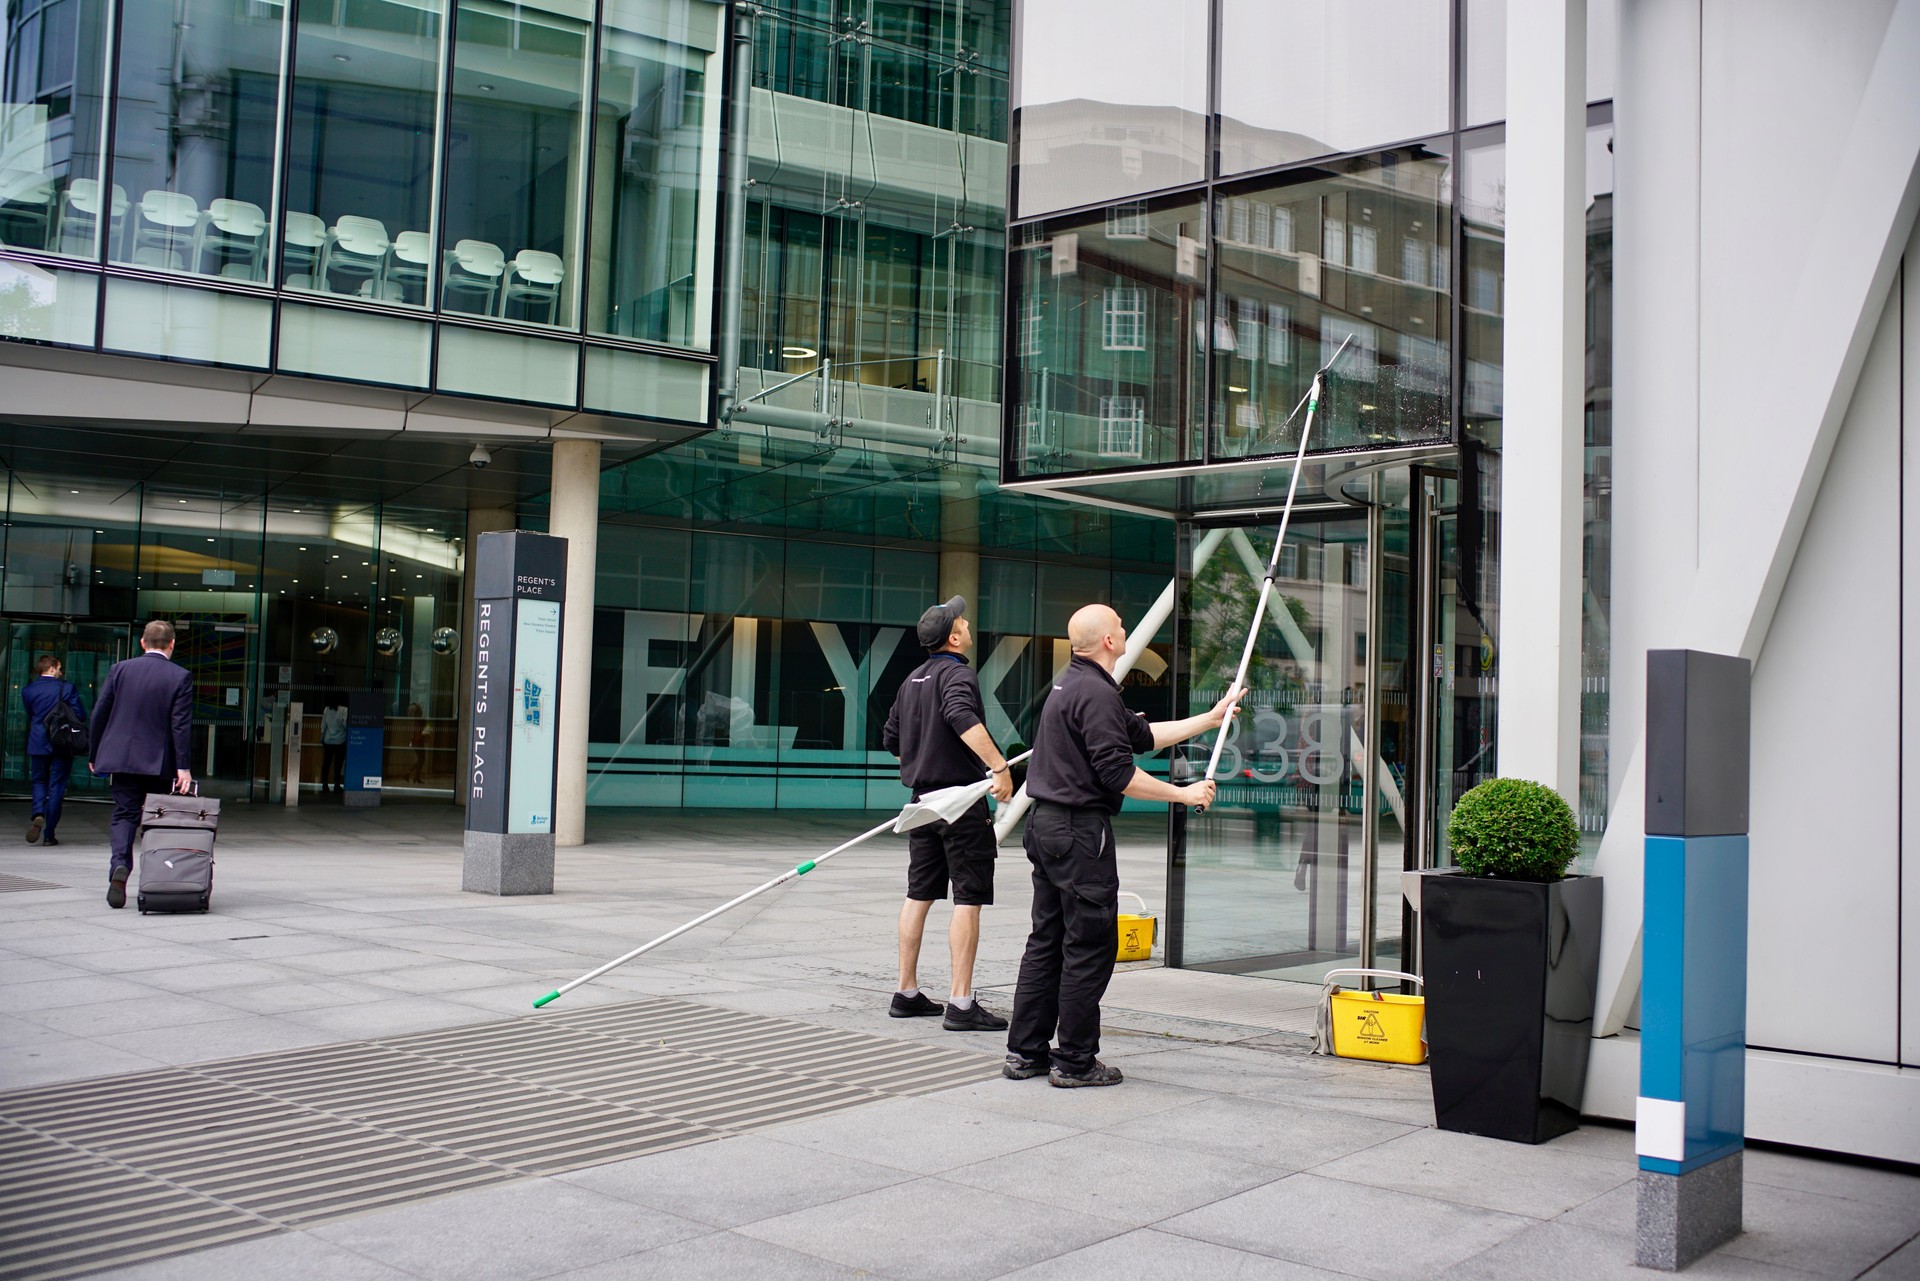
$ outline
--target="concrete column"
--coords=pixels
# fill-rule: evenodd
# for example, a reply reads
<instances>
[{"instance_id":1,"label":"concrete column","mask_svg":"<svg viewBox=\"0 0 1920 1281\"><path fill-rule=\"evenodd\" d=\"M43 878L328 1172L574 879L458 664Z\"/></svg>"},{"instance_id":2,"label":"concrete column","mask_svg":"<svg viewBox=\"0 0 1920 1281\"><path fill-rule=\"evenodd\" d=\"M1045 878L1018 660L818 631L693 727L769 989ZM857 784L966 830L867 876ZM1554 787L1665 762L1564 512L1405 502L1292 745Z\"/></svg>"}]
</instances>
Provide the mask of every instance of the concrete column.
<instances>
[{"instance_id":1,"label":"concrete column","mask_svg":"<svg viewBox=\"0 0 1920 1281\"><path fill-rule=\"evenodd\" d=\"M473 550L480 534L514 529L515 517L511 510L499 508L475 508L468 512L463 550L465 558L463 567L461 629L461 650L457 660L457 691L458 739L453 756L453 786L455 803L464 809L469 789L463 784L463 775L469 763L468 753L471 742L471 718L472 704L470 648L473 643L473 623L476 613L473 578Z\"/></svg>"},{"instance_id":2,"label":"concrete column","mask_svg":"<svg viewBox=\"0 0 1920 1281\"><path fill-rule=\"evenodd\" d=\"M549 533L568 539L568 569L562 635L560 720L556 769L557 793L554 826L557 847L579 846L585 843L588 732L599 499L601 446L598 440L558 440L554 443Z\"/></svg>"},{"instance_id":3,"label":"concrete column","mask_svg":"<svg viewBox=\"0 0 1920 1281\"><path fill-rule=\"evenodd\" d=\"M1501 509L1499 772L1544 782L1578 806L1584 348L1585 0L1541 0L1508 8L1504 374Z\"/></svg>"}]
</instances>

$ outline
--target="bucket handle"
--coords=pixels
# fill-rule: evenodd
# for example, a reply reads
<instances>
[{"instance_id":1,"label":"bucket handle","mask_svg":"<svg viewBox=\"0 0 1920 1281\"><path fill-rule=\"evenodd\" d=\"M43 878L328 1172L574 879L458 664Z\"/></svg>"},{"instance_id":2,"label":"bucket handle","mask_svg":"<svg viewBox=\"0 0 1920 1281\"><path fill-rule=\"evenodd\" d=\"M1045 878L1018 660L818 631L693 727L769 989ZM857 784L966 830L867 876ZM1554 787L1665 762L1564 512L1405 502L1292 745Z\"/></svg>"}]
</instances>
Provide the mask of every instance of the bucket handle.
<instances>
[{"instance_id":1,"label":"bucket handle","mask_svg":"<svg viewBox=\"0 0 1920 1281\"><path fill-rule=\"evenodd\" d=\"M1351 975L1386 978L1393 978L1419 985L1424 991L1424 981L1417 975L1397 970L1366 968L1339 968L1327 972L1323 977L1323 991L1332 985L1334 976Z\"/></svg>"},{"instance_id":2,"label":"bucket handle","mask_svg":"<svg viewBox=\"0 0 1920 1281\"><path fill-rule=\"evenodd\" d=\"M1125 891L1118 891L1118 897L1131 899L1139 905L1139 915L1146 916L1149 914L1146 904L1141 896Z\"/></svg>"}]
</instances>

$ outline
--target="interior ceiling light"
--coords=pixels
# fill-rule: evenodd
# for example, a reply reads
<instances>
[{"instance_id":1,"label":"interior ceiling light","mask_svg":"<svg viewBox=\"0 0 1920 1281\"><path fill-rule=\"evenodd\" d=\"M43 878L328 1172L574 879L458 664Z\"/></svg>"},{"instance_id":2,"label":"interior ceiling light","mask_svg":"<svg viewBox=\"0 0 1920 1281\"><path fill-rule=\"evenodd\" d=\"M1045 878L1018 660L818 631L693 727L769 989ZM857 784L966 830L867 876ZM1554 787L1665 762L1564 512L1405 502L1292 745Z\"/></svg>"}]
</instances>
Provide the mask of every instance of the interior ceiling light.
<instances>
[{"instance_id":1,"label":"interior ceiling light","mask_svg":"<svg viewBox=\"0 0 1920 1281\"><path fill-rule=\"evenodd\" d=\"M782 348L782 357L786 359L809 359L818 356L817 350L803 346L789 345Z\"/></svg>"},{"instance_id":2,"label":"interior ceiling light","mask_svg":"<svg viewBox=\"0 0 1920 1281\"><path fill-rule=\"evenodd\" d=\"M1248 392L1248 388L1241 386L1236 386L1230 385L1228 389L1230 393L1240 394L1244 394Z\"/></svg>"},{"instance_id":3,"label":"interior ceiling light","mask_svg":"<svg viewBox=\"0 0 1920 1281\"><path fill-rule=\"evenodd\" d=\"M340 53L336 53L332 56L335 61L343 63L349 63L351 59L350 55Z\"/></svg>"},{"instance_id":4,"label":"interior ceiling light","mask_svg":"<svg viewBox=\"0 0 1920 1281\"><path fill-rule=\"evenodd\" d=\"M80 494L81 491L77 489L70 489L70 493L76 495Z\"/></svg>"}]
</instances>

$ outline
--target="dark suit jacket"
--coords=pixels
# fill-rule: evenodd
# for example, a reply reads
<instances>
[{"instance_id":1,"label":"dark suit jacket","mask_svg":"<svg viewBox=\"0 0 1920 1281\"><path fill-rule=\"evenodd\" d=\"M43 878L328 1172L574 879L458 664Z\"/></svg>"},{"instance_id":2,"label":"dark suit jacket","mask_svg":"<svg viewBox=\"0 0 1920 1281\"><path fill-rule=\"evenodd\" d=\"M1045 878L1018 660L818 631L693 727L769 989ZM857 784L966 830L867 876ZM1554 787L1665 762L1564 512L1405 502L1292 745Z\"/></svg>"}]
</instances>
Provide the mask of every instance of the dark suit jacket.
<instances>
[{"instance_id":1,"label":"dark suit jacket","mask_svg":"<svg viewBox=\"0 0 1920 1281\"><path fill-rule=\"evenodd\" d=\"M63 678L57 679L43 674L21 687L21 698L27 712L29 731L27 751L29 755L51 755L53 750L45 726L45 718L57 704L64 702L84 719L86 710L73 685Z\"/></svg>"},{"instance_id":2,"label":"dark suit jacket","mask_svg":"<svg viewBox=\"0 0 1920 1281\"><path fill-rule=\"evenodd\" d=\"M92 750L90 759L95 772L160 776L188 766L191 759L192 674L157 651L148 651L137 657L114 664L99 691L90 724Z\"/></svg>"}]
</instances>

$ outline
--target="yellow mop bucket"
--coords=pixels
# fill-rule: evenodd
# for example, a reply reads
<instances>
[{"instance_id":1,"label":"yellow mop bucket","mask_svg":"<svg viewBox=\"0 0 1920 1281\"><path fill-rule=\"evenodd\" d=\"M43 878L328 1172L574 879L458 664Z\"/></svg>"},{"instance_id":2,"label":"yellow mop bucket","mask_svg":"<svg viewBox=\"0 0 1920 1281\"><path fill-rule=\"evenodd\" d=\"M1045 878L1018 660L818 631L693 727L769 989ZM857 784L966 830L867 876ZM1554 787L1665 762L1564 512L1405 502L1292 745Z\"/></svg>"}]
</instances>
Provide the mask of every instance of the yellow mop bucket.
<instances>
[{"instance_id":1,"label":"yellow mop bucket","mask_svg":"<svg viewBox=\"0 0 1920 1281\"><path fill-rule=\"evenodd\" d=\"M1315 1033L1315 1053L1398 1064L1420 1064L1427 1059L1424 1016L1424 997L1382 992L1346 991L1333 981L1336 976L1350 975L1398 979L1424 986L1419 976L1399 971L1342 967L1324 975L1321 1005Z\"/></svg>"},{"instance_id":2,"label":"yellow mop bucket","mask_svg":"<svg viewBox=\"0 0 1920 1281\"><path fill-rule=\"evenodd\" d=\"M1151 955L1156 933L1156 918L1148 914L1144 901L1140 896L1122 891L1120 897L1132 899L1139 907L1139 914L1122 913L1118 914L1118 943L1116 961L1121 962L1147 960Z\"/></svg>"}]
</instances>

